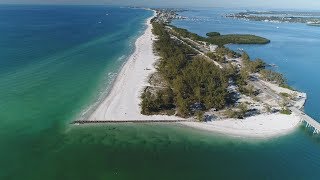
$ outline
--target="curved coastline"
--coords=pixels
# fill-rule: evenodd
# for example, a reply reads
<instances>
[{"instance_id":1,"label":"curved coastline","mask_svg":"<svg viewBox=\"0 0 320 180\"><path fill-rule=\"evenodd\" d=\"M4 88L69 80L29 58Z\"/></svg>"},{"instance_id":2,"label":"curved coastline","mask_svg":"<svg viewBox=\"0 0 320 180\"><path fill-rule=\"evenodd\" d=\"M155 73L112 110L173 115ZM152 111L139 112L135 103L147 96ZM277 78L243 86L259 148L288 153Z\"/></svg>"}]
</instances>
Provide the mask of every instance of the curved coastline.
<instances>
[{"instance_id":1,"label":"curved coastline","mask_svg":"<svg viewBox=\"0 0 320 180\"><path fill-rule=\"evenodd\" d=\"M117 59L117 61L119 60L123 61L120 66L116 71L111 73L111 77L109 82L104 86L104 90L103 88L99 89L99 95L97 96L95 101L88 105L77 115L73 118L73 122L75 120L86 120L90 118L91 116L104 101L109 95L114 85L117 81L117 79L121 71L124 67L132 55L135 51L137 47L135 44L138 38L142 36L144 33L147 27L146 28L148 18L144 24L144 28L140 29L138 33L132 37L132 41L130 41L130 47L132 42L133 49L132 47L130 51L130 52L121 56ZM107 75L110 76L110 73Z\"/></svg>"},{"instance_id":2,"label":"curved coastline","mask_svg":"<svg viewBox=\"0 0 320 180\"><path fill-rule=\"evenodd\" d=\"M87 119L92 121L113 120L121 121L132 120L178 120L183 118L175 116L165 116L161 115L145 116L140 113L140 95L144 88L144 87L148 85L148 78L155 70L154 64L159 58L153 53L153 42L156 38L152 33L151 19L156 16L155 11L153 16L147 19L146 23L147 27L144 33L136 40L134 53L126 61L113 82L105 99L94 109L93 113L89 115ZM228 119L203 123L197 122L185 122L180 124L193 128L229 135L235 137L268 138L282 135L290 132L297 128L300 122L299 117L293 114L291 115L273 114L264 114L252 117L242 120Z\"/></svg>"},{"instance_id":3,"label":"curved coastline","mask_svg":"<svg viewBox=\"0 0 320 180\"><path fill-rule=\"evenodd\" d=\"M143 120L162 119L173 120L182 118L167 116L145 116L140 114L140 94L143 89L147 84L148 77L151 73L155 71L154 64L158 58L154 55L153 50L153 41L155 38L152 32L152 26L150 22L152 18L156 15L154 11L153 16L147 19L146 22L147 27L143 34L136 40L135 45L135 51L128 59L121 69L112 85L112 86L107 96L87 119L90 120L134 120L139 119Z\"/></svg>"}]
</instances>

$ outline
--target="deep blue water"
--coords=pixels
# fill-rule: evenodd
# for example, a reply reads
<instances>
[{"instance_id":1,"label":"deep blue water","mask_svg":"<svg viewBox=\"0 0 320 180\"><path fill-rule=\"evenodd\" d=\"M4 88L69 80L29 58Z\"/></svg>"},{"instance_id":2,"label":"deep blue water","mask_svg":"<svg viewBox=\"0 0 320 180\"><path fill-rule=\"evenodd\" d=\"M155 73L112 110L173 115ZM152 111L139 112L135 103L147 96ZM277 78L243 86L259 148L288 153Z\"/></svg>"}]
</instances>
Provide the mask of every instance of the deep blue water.
<instances>
[{"instance_id":1,"label":"deep blue water","mask_svg":"<svg viewBox=\"0 0 320 180\"><path fill-rule=\"evenodd\" d=\"M229 45L229 47L235 50L242 48L249 53L251 58L261 58L270 64L273 63L280 67L276 69L276 70L284 74L288 81L289 85L300 91L306 92L309 97L305 106L305 111L310 115L320 121L320 110L319 106L320 98L320 81L318 80L320 77L320 53L318 53L320 45L320 28L298 23L275 23L251 21L239 20L230 18L226 18L222 15L239 11L240 10L215 9L202 9L200 10L192 10L181 13L181 15L189 17L187 20L176 20L173 24L204 36L208 32L216 31L225 34L237 33L240 34L253 34L265 37L271 40L271 43L266 45Z\"/></svg>"}]
</instances>

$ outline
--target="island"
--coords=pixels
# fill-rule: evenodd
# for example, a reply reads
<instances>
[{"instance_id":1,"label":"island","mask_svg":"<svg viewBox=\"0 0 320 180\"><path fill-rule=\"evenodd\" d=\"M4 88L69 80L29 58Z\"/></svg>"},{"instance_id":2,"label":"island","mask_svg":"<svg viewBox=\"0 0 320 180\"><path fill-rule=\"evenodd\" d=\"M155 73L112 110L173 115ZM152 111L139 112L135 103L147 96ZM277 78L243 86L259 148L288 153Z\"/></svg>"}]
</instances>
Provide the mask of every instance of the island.
<instances>
[{"instance_id":1,"label":"island","mask_svg":"<svg viewBox=\"0 0 320 180\"><path fill-rule=\"evenodd\" d=\"M171 25L169 26L175 31L171 32L173 33L177 36L185 38L189 38L193 40L199 41L206 42L210 44L214 44L219 46L223 46L227 44L267 44L271 41L265 38L254 35L246 34L230 34L222 35L218 32L211 32L207 33L207 37L203 37L196 34L190 32L185 29L175 27Z\"/></svg>"},{"instance_id":2,"label":"island","mask_svg":"<svg viewBox=\"0 0 320 180\"><path fill-rule=\"evenodd\" d=\"M190 127L235 136L261 138L271 137L287 133L294 130L301 121L301 110L307 98L306 94L294 90L286 84L286 80L282 74L272 71L262 59L251 59L245 51L237 52L231 50L223 45L231 43L243 43L264 44L270 41L262 37L252 35L248 36L238 35L222 35L216 32L209 32L205 38L187 30L176 27L169 22L178 15L167 10L153 9L155 15L146 22L147 27L143 35L137 39L135 51L130 57L118 74L108 95L87 118L86 122L173 122ZM83 120L76 123L83 123Z\"/></svg>"},{"instance_id":3,"label":"island","mask_svg":"<svg viewBox=\"0 0 320 180\"><path fill-rule=\"evenodd\" d=\"M303 23L312 26L319 26L320 22L320 13L318 12L305 12L285 11L247 11L245 12L241 12L237 13L227 14L226 17L246 20L253 21L262 21L266 22L283 23Z\"/></svg>"}]
</instances>

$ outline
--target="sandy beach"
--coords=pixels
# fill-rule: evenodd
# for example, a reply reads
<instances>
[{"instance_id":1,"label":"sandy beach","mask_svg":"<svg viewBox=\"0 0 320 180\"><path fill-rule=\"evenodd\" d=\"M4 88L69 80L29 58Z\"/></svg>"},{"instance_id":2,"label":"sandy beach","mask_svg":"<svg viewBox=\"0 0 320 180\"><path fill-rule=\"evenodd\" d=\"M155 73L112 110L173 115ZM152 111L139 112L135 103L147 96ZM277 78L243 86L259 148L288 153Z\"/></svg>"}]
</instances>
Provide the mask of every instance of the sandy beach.
<instances>
[{"instance_id":1,"label":"sandy beach","mask_svg":"<svg viewBox=\"0 0 320 180\"><path fill-rule=\"evenodd\" d=\"M109 94L106 98L88 118L90 120L159 120L171 120L180 119L182 118L171 116L145 116L140 114L140 97L142 92L147 85L148 87L148 79L151 73L155 72L154 64L157 60L159 58L155 56L153 52L153 41L155 38L152 32L152 26L150 21L154 16L146 20L147 27L143 35L138 38L135 43L135 51L129 58L117 77Z\"/></svg>"},{"instance_id":2,"label":"sandy beach","mask_svg":"<svg viewBox=\"0 0 320 180\"><path fill-rule=\"evenodd\" d=\"M284 135L291 132L296 129L300 123L300 117L293 114L292 115L274 114L262 114L259 115L240 120L241 119L229 119L218 121L213 121L204 123L192 122L183 122L182 124L190 127L219 133L237 137L241 137L264 138L268 138L277 136Z\"/></svg>"},{"instance_id":3,"label":"sandy beach","mask_svg":"<svg viewBox=\"0 0 320 180\"><path fill-rule=\"evenodd\" d=\"M172 116L165 116L159 115L151 116L147 116L140 114L140 96L145 87L148 86L148 78L155 70L154 63L159 59L153 52L153 42L156 38L152 33L151 17L146 22L147 27L143 35L138 38L135 43L136 50L129 58L118 75L109 94L106 98L95 110L89 117L88 119L97 121L102 120L115 120L119 121L132 120L178 120L183 118ZM181 124L191 127L203 130L221 133L234 136L247 137L270 137L284 134L293 130L297 127L300 121L299 117L294 115L270 114L263 114L242 120L230 119L202 123L196 122L186 122Z\"/></svg>"}]
</instances>

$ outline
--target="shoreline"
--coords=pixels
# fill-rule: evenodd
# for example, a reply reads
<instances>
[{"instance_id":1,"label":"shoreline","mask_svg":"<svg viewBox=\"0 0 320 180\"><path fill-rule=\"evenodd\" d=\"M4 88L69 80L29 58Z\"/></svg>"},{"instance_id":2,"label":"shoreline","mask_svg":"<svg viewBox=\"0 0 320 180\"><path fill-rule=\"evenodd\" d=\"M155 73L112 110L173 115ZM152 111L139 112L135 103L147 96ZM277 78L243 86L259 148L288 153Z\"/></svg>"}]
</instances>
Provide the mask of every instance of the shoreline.
<instances>
[{"instance_id":1,"label":"shoreline","mask_svg":"<svg viewBox=\"0 0 320 180\"><path fill-rule=\"evenodd\" d=\"M124 64L112 84L107 95L92 112L88 117L88 121L116 121L145 120L152 120L157 119L173 121L174 120L181 120L182 118L175 116L157 115L147 116L140 113L141 92L149 85L148 80L151 74L156 71L154 65L159 58L153 53L153 43L156 38L152 32L152 25L150 20L157 15L154 10L154 15L146 20L147 27L143 34L135 40L135 48L134 53L130 55L128 59ZM300 120L296 115L268 114L261 114L261 115L250 117L243 120L230 119L208 122L182 122L178 123L188 127L219 133L231 136L239 137L262 138L279 136L292 131L298 127Z\"/></svg>"},{"instance_id":2,"label":"shoreline","mask_svg":"<svg viewBox=\"0 0 320 180\"><path fill-rule=\"evenodd\" d=\"M211 132L217 133L233 137L248 138L254 138L263 139L268 138L277 137L288 134L296 129L300 124L301 120L296 114L286 115L281 114L262 114L255 116L250 117L243 119L227 119L200 123L198 122L181 122L180 124L188 127L206 131Z\"/></svg>"},{"instance_id":3,"label":"shoreline","mask_svg":"<svg viewBox=\"0 0 320 180\"><path fill-rule=\"evenodd\" d=\"M135 51L136 49L136 45L135 45L133 50L132 51L128 56L123 59L125 59L124 61L117 71L114 73L115 77L113 78L112 79L106 89L102 90L101 88L101 91L106 91L101 93L101 97L100 95L95 102L90 105L85 109L82 110L80 115L76 116L78 117L77 120L85 120L89 119L92 115L97 109L104 101L109 95L110 94L113 87L116 82L119 75L124 67L127 63L130 58ZM138 35L136 40L133 43L135 44L138 38L140 37L144 34L144 30L140 35ZM143 24L147 25L147 23L145 23ZM122 55L121 57L118 58L122 58ZM145 20L148 21L148 20L149 19Z\"/></svg>"},{"instance_id":4,"label":"shoreline","mask_svg":"<svg viewBox=\"0 0 320 180\"><path fill-rule=\"evenodd\" d=\"M109 89L109 93L106 97L88 117L88 120L136 120L134 119L149 120L156 119L173 120L182 119L178 117L156 115L154 116L145 116L140 114L140 97L142 90L143 92L144 87L148 85L148 77L155 71L154 64L158 59L153 52L153 41L155 38L152 32L152 26L150 22L156 15L154 11L154 15L146 20L147 27L143 34L135 41L135 48L134 53L130 55L128 59L124 64L118 74L116 78Z\"/></svg>"}]
</instances>

